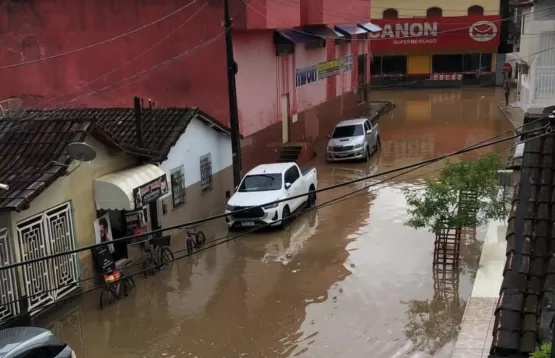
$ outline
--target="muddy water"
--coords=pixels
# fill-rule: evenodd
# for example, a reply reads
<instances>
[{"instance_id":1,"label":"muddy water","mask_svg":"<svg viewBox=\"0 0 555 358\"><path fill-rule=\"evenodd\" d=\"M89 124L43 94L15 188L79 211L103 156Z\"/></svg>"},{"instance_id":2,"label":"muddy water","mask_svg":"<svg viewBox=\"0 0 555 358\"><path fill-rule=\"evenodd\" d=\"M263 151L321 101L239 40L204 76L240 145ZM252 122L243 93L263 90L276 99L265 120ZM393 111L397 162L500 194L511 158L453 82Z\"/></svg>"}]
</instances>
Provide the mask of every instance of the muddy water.
<instances>
[{"instance_id":1,"label":"muddy water","mask_svg":"<svg viewBox=\"0 0 555 358\"><path fill-rule=\"evenodd\" d=\"M101 311L97 308L98 294L89 294L44 322L73 346L80 358L111 357L352 357L450 357L467 298L470 294L484 233L479 230L475 239L469 235L464 244L462 273L446 277L434 274L432 268L433 236L425 230L415 230L405 227L405 202L400 188L418 185L422 178L435 175L440 165L427 167L379 186L374 190L302 216L285 232L264 232L218 246L190 259L181 260L163 273L147 279L137 278L137 287L129 297ZM502 94L492 89L372 92L371 99L393 99L398 107L380 121L382 150L369 164L346 164L328 165L316 159L322 187L451 152L508 130L509 125L496 109ZM320 203L358 188L360 184L320 194ZM474 156L491 151L505 152L509 145L497 145L468 155ZM225 235L225 228L215 222L210 229L218 235Z\"/></svg>"}]
</instances>

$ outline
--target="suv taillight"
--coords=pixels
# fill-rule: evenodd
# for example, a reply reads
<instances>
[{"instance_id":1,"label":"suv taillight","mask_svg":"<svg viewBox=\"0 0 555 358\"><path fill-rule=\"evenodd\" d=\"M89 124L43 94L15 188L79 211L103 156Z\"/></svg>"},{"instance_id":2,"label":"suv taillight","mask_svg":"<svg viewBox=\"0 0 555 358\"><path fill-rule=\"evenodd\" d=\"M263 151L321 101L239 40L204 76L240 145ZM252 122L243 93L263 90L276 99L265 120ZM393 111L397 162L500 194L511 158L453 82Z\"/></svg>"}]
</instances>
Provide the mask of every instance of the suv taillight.
<instances>
[{"instance_id":1,"label":"suv taillight","mask_svg":"<svg viewBox=\"0 0 555 358\"><path fill-rule=\"evenodd\" d=\"M71 352L71 357L73 358L77 358L77 357L74 351Z\"/></svg>"}]
</instances>

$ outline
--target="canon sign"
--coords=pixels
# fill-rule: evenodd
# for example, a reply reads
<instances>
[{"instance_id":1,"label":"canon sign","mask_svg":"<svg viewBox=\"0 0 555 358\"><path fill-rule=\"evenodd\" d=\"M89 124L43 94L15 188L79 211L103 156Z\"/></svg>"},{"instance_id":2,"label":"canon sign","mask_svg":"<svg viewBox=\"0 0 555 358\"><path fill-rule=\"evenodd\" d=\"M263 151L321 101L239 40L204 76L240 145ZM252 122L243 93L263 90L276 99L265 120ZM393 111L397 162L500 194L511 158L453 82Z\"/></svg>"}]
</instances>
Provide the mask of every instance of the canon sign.
<instances>
[{"instance_id":1,"label":"canon sign","mask_svg":"<svg viewBox=\"0 0 555 358\"><path fill-rule=\"evenodd\" d=\"M394 44L419 44L426 43L428 44L437 42L438 26L438 22L425 22L421 23L417 22L407 23L385 24L381 32L368 34L371 38L394 39Z\"/></svg>"},{"instance_id":2,"label":"canon sign","mask_svg":"<svg viewBox=\"0 0 555 358\"><path fill-rule=\"evenodd\" d=\"M370 44L372 51L376 52L412 48L427 48L431 50L444 49L459 49L466 48L474 50L480 47L488 50L495 51L500 41L499 24L501 20L499 15L488 15L486 16L467 16L432 18L411 18L391 20L385 19L373 19L371 22L379 26L384 30L368 35L373 39Z\"/></svg>"}]
</instances>

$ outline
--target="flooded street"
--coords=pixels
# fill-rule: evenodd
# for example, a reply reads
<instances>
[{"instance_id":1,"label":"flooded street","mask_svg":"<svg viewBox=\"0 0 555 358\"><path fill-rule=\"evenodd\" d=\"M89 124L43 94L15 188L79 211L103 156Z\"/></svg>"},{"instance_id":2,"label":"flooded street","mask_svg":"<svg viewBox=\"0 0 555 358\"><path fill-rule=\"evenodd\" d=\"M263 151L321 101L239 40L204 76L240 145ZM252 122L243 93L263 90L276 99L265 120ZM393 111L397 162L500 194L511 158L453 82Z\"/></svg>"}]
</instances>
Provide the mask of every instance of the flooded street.
<instances>
[{"instance_id":1,"label":"flooded street","mask_svg":"<svg viewBox=\"0 0 555 358\"><path fill-rule=\"evenodd\" d=\"M271 357L354 357L449 357L456 339L466 300L470 296L485 231L479 230L476 238L468 237L463 243L461 273L446 277L434 273L432 267L433 235L425 230L415 230L402 225L407 218L402 188L418 185L422 178L436 175L441 163L428 166L380 185L354 197L300 216L285 232L264 232L245 236L176 262L164 272L146 279L140 276L135 279L137 286L130 296L102 310L98 309L98 293L88 293L44 321L43 325L52 329L74 348L79 358L114 357L196 357L200 358ZM496 108L503 92L493 89L372 91L371 100L393 100L397 107L380 120L382 150L368 163L325 164L321 147L316 162L321 188L363 176L407 165L454 151L509 130L511 126ZM372 182L368 181L319 194L318 203L322 203ZM494 151L506 154L510 146L508 142L465 154L472 157ZM209 240L227 235L226 227L220 222L210 224Z\"/></svg>"}]
</instances>

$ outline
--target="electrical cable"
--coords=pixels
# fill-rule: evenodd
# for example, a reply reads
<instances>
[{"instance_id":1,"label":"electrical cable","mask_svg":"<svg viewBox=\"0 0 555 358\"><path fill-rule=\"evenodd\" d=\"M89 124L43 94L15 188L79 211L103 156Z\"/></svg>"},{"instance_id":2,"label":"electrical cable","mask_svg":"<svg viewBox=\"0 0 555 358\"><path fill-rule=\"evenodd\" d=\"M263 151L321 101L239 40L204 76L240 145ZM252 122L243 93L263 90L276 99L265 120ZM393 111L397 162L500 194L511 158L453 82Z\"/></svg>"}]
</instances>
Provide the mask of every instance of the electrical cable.
<instances>
[{"instance_id":1,"label":"electrical cable","mask_svg":"<svg viewBox=\"0 0 555 358\"><path fill-rule=\"evenodd\" d=\"M216 242L214 245L206 246L191 254L187 254L173 259L167 262L170 263L188 257L195 255L198 253L244 236L255 231L269 227L286 220L292 219L310 211L328 206L373 191L382 189L392 185L388 185L372 190L368 189L386 182L414 171L428 165L433 164L431 163L424 163L417 167L384 179L376 183L372 183L354 191L339 196L320 204L306 208L297 213L291 214L287 217L279 219L276 222L270 223L238 233L234 235L228 235L208 242L206 243ZM62 299L62 300L54 302L45 306L37 307L37 310L43 310L51 306L70 299L78 297L84 294L116 283L111 283L105 283ZM496 136L474 144L452 153L453 154L479 149L481 145L499 137L510 133L513 130L502 133ZM37 294L6 302L3 305L13 304L25 299L39 296L45 293L65 287L74 285L80 282L76 282ZM137 276L153 269L152 268L146 268L123 278ZM8 319L13 320L28 314L32 314L33 310ZM439 168L428 172L429 173L440 170ZM90 278L102 276L104 274L100 274ZM136 265L133 265L122 269L127 269ZM174 252L175 254L186 249ZM535 137L528 140L537 139ZM443 159L437 159L438 162ZM422 176L420 174L415 177ZM359 193L355 195L352 194Z\"/></svg>"},{"instance_id":2,"label":"electrical cable","mask_svg":"<svg viewBox=\"0 0 555 358\"><path fill-rule=\"evenodd\" d=\"M472 147L468 149L463 149L453 153L440 156L434 158L398 168L381 172L374 175L366 176L338 184L332 185L324 188L278 200L244 209L233 211L234 214L273 204L284 202L314 194L331 190L356 183L405 170L414 168L428 163L432 163L460 154L510 140L518 137L529 132L522 132L517 135ZM116 239L109 242L99 243L45 256L7 265L0 267L0 271L6 270L24 265L28 265L33 263L66 255L73 254L109 244L127 241L131 239L143 237L147 235L161 233L165 231L177 229L185 227L191 227L201 223L229 216L231 213L224 213L201 219L150 231L150 232L137 235L133 235ZM537 131L535 130L529 133Z\"/></svg>"},{"instance_id":3,"label":"electrical cable","mask_svg":"<svg viewBox=\"0 0 555 358\"><path fill-rule=\"evenodd\" d=\"M326 207L338 202L351 199L360 195L367 193L369 188L373 187L392 180L396 178L415 171L423 167L433 164L434 163L425 163L417 167L384 179L376 183L371 183L361 188L343 195L339 196L321 204L316 205L314 208L321 208ZM101 273L78 281L73 283L64 285L16 300L9 301L2 304L6 305L18 302L22 299L27 299L39 296L62 288L71 286L85 282L93 279L102 277L104 274ZM463 150L468 150L473 149L477 146L487 143L495 139L506 135L523 127L523 126L509 130L487 139L473 144L462 149ZM211 240L205 243L219 242L230 237L238 238L237 235L227 235L222 237ZM122 268L126 270L144 263L142 262L138 263ZM273 223L263 225L262 227L253 228L256 230L273 225ZM529 125L544 118L538 118L526 124ZM290 215L291 218L301 215L303 212ZM188 250L186 248L172 253L175 254ZM427 174L441 170L441 168L426 172ZM537 136L530 139L529 140L535 139L541 136ZM419 174L415 177L423 176ZM253 231L247 231L248 234ZM112 242L106 243L111 245ZM382 189L382 187L374 190ZM309 208L308 211L313 209ZM246 234L244 232L240 234ZM522 135L523 133L518 134ZM440 161L441 159L436 160Z\"/></svg>"},{"instance_id":4,"label":"electrical cable","mask_svg":"<svg viewBox=\"0 0 555 358\"><path fill-rule=\"evenodd\" d=\"M0 70L19 67L42 62L47 60L54 59L62 57L82 51L97 47L114 41L125 37L138 32L144 29L157 24L162 21L173 16L194 4L200 0L191 0L193 1L158 19L141 26L133 30L102 41L97 43L92 44L79 48L49 56L37 59L14 64L8 65L0 66Z\"/></svg>"},{"instance_id":5,"label":"electrical cable","mask_svg":"<svg viewBox=\"0 0 555 358\"><path fill-rule=\"evenodd\" d=\"M204 4L187 19L176 28L163 38L159 40L145 51L140 53L123 64L117 67L110 71L105 73L99 77L82 85L80 85L75 89L57 96L40 102L34 105L36 108L47 103L55 100L59 98L64 97L81 89L85 88L98 81L108 76L125 67L139 58L145 55L164 42L172 36L186 25L209 5L209 0L207 0Z\"/></svg>"},{"instance_id":6,"label":"electrical cable","mask_svg":"<svg viewBox=\"0 0 555 358\"><path fill-rule=\"evenodd\" d=\"M517 15L492 21L490 22L495 23L512 20L516 18L526 16L528 15L545 11L555 8L555 6L551 6L541 10L534 11L529 14ZM240 0L248 7L253 11L268 20L278 25L283 25L282 23L271 18L267 16L254 7L245 0ZM290 30L307 35L319 37L323 39L343 40L346 38L337 37L333 37L317 36L314 34L300 30L290 27L285 26L281 28ZM468 30L471 26L469 25L462 27L453 29L437 32L437 35L464 30ZM366 39L354 38L351 35L351 40L362 41L369 41L392 40L388 38L370 38ZM418 38L420 36L407 36L402 39Z\"/></svg>"}]
</instances>

